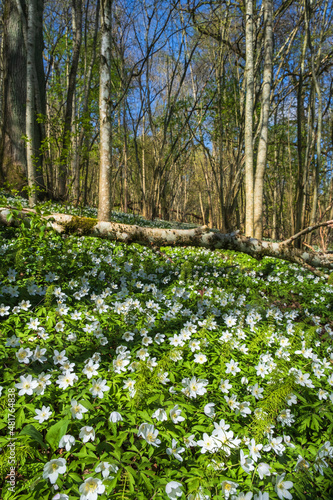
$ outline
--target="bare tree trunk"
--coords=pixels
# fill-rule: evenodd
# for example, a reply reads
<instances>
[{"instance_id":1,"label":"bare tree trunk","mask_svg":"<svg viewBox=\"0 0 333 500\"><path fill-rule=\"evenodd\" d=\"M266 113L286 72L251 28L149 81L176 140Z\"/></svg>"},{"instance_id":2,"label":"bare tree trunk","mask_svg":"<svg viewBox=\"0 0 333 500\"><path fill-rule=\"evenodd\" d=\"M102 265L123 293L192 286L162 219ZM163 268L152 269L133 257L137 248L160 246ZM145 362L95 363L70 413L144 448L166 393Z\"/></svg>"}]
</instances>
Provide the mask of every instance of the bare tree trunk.
<instances>
[{"instance_id":1,"label":"bare tree trunk","mask_svg":"<svg viewBox=\"0 0 333 500\"><path fill-rule=\"evenodd\" d=\"M142 205L143 215L146 219L148 215L147 212L146 188L146 175L145 154L145 115L143 115L142 136Z\"/></svg>"},{"instance_id":2,"label":"bare tree trunk","mask_svg":"<svg viewBox=\"0 0 333 500\"><path fill-rule=\"evenodd\" d=\"M259 239L262 239L263 221L263 191L264 175L266 166L268 139L268 126L270 102L271 88L273 65L273 33L272 28L273 6L272 0L264 0L265 39L264 73L263 78L261 116L261 127L258 150L254 192L254 236Z\"/></svg>"},{"instance_id":3,"label":"bare tree trunk","mask_svg":"<svg viewBox=\"0 0 333 500\"><path fill-rule=\"evenodd\" d=\"M26 104L26 55L24 39L24 18L18 8L21 4L17 4L16 0L6 0L4 5L3 50L4 58L3 65L4 69L3 96L3 120L0 141L0 171L1 183L7 183L20 191L26 183L26 150L24 141L22 137L26 132L25 106Z\"/></svg>"},{"instance_id":4,"label":"bare tree trunk","mask_svg":"<svg viewBox=\"0 0 333 500\"><path fill-rule=\"evenodd\" d=\"M273 191L273 212L272 231L272 238L273 240L277 240L278 239L277 220L277 184L275 181Z\"/></svg>"},{"instance_id":5,"label":"bare tree trunk","mask_svg":"<svg viewBox=\"0 0 333 500\"><path fill-rule=\"evenodd\" d=\"M94 32L92 48L92 53L90 63L87 72L85 83L84 94L82 106L82 116L84 120L88 112L89 97L91 89L91 83L93 74L93 70L96 58L96 51L98 30L99 24L100 6L100 2L101 1L97 0L96 7L96 14ZM82 126L79 136L77 148L78 148L78 155L79 157L76 166L75 176L74 195L75 199L79 201L80 195L80 156L82 153L82 149L86 130L84 126ZM86 15L86 24L88 20L88 15ZM89 152L84 153L89 155Z\"/></svg>"},{"instance_id":6,"label":"bare tree trunk","mask_svg":"<svg viewBox=\"0 0 333 500\"><path fill-rule=\"evenodd\" d=\"M311 37L310 22L310 8L308 0L305 0L305 17L307 34L308 44L310 49L312 78L314 83L315 90L318 98L318 111L316 148L317 158L315 170L315 175L313 187L313 195L310 219L310 224L314 224L316 217L318 201L319 183L319 177L322 166L321 154L322 132L323 111L322 110L322 94L317 75L317 70ZM321 55L322 43L324 35L324 28L328 4L328 0L326 0L324 9L320 39L320 43L316 60L320 61Z\"/></svg>"},{"instance_id":7,"label":"bare tree trunk","mask_svg":"<svg viewBox=\"0 0 333 500\"><path fill-rule=\"evenodd\" d=\"M2 128L0 134L0 181L21 191L27 183L27 165L26 142L23 138L27 133L26 103L27 99L27 29L25 12L30 5L23 0L6 0L4 5L3 46L3 113ZM35 1L35 26L33 43L35 47L32 64L35 94L28 98L34 107L33 114L34 131L32 135L35 141L31 144L36 158L36 164L41 166L36 175L37 184L43 187L43 179L41 171L42 165L40 151L42 134L40 125L35 118L36 113L44 113L43 103L45 102L45 85L42 62L43 34L42 26L43 20L43 0L38 0L36 9L36 0ZM38 98L41 104L38 109Z\"/></svg>"},{"instance_id":8,"label":"bare tree trunk","mask_svg":"<svg viewBox=\"0 0 333 500\"><path fill-rule=\"evenodd\" d=\"M101 44L100 67L100 82L99 105L100 129L100 158L99 181L99 196L98 221L110 221L111 215L111 172L112 166L111 143L112 126L111 119L111 29L111 14L112 0L101 0Z\"/></svg>"},{"instance_id":9,"label":"bare tree trunk","mask_svg":"<svg viewBox=\"0 0 333 500\"><path fill-rule=\"evenodd\" d=\"M206 225L205 212L203 206L202 198L202 194L200 190L199 191L199 197L201 212L202 214L203 224Z\"/></svg>"},{"instance_id":10,"label":"bare tree trunk","mask_svg":"<svg viewBox=\"0 0 333 500\"><path fill-rule=\"evenodd\" d=\"M302 50L300 69L297 94L297 142L298 164L298 169L296 185L296 195L295 210L296 214L295 229L296 232L300 231L303 225L303 211L305 200L304 162L303 153L303 115L304 113L303 109L304 105L303 94L303 80L305 60L305 55L307 47L307 37L305 37ZM300 240L296 243L300 246Z\"/></svg>"},{"instance_id":11,"label":"bare tree trunk","mask_svg":"<svg viewBox=\"0 0 333 500\"><path fill-rule=\"evenodd\" d=\"M128 168L128 151L127 132L126 109L126 99L124 99L123 108L123 121L124 137L123 158L124 162L123 183L124 189L123 196L124 194L123 203L123 208L125 213L127 213L128 197L127 175L129 174L127 172Z\"/></svg>"},{"instance_id":12,"label":"bare tree trunk","mask_svg":"<svg viewBox=\"0 0 333 500\"><path fill-rule=\"evenodd\" d=\"M73 98L75 91L77 73L80 54L81 43L82 33L81 35L82 25L82 0L72 0L72 20L74 39L73 55L72 62L69 73L64 125L62 140L62 148L60 160L59 179L59 196L64 199L66 195L66 186L67 176L68 160L71 141L70 139L72 123L73 107Z\"/></svg>"},{"instance_id":13,"label":"bare tree trunk","mask_svg":"<svg viewBox=\"0 0 333 500\"><path fill-rule=\"evenodd\" d=\"M254 186L253 163L253 105L254 83L253 47L253 0L245 0L246 12L246 93L245 116L245 201L246 210L245 221L245 234L250 237L254 235Z\"/></svg>"},{"instance_id":14,"label":"bare tree trunk","mask_svg":"<svg viewBox=\"0 0 333 500\"><path fill-rule=\"evenodd\" d=\"M28 0L27 5L27 28L26 32L27 50L27 76L26 81L27 85L26 98L26 138L27 160L27 172L29 192L28 193L30 207L36 204L37 200L36 183L36 171L34 155L34 148L35 140L34 135L35 129L34 125L35 113L34 98L35 100L34 77L35 72L34 69L35 41L35 25L36 7L35 0Z\"/></svg>"},{"instance_id":15,"label":"bare tree trunk","mask_svg":"<svg viewBox=\"0 0 333 500\"><path fill-rule=\"evenodd\" d=\"M73 106L72 129L72 147L71 170L71 174L73 177L73 184L74 182L73 193L74 201L77 206L79 202L80 190L80 177L79 148L79 144L77 134L77 125L75 122L77 112L76 107L76 94L74 91L73 102Z\"/></svg>"},{"instance_id":16,"label":"bare tree trunk","mask_svg":"<svg viewBox=\"0 0 333 500\"><path fill-rule=\"evenodd\" d=\"M149 247L174 246L190 246L207 248L211 250L220 249L226 249L246 253L258 259L268 256L286 260L301 265L315 273L322 275L316 268L333 269L333 254L311 251L304 252L291 246L293 242L301 236L321 227L327 227L333 225L333 220L324 222L308 228L281 243L273 243L243 236L237 233L225 234L210 230L205 226L187 230L152 228L102 221L97 223L93 220L90 227L85 224L83 232L82 225L87 219L65 214L51 214L42 218L48 221L48 226L59 233L83 234L130 244L135 242ZM0 224L6 226L15 226L26 220L29 224L29 219L36 211L24 209L17 214L17 218L9 217L11 210L5 207L0 209Z\"/></svg>"},{"instance_id":17,"label":"bare tree trunk","mask_svg":"<svg viewBox=\"0 0 333 500\"><path fill-rule=\"evenodd\" d=\"M38 199L45 199L45 182L43 172L45 172L45 179L48 175L44 166L49 160L48 150L42 149L46 136L46 131L45 124L43 120L46 115L46 85L44 68L43 53L44 48L43 29L44 5L44 0L35 0L35 18L34 22L35 28L34 32L35 42L34 40L35 47L34 62L33 66L34 74L34 86L35 94L34 99L35 105L34 128L35 128L34 137L34 142L33 146L35 153L36 183L38 188L37 195ZM37 115L41 117L41 121L37 120Z\"/></svg>"}]
</instances>

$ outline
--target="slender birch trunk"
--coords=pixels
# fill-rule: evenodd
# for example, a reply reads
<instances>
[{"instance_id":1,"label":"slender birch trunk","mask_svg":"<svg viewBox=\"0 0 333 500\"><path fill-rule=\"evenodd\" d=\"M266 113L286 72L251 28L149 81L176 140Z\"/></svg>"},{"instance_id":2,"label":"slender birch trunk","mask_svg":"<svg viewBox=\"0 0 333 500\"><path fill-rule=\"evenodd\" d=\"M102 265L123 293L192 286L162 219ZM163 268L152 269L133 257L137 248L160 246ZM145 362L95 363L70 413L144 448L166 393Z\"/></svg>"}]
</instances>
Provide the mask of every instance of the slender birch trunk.
<instances>
[{"instance_id":1,"label":"slender birch trunk","mask_svg":"<svg viewBox=\"0 0 333 500\"><path fill-rule=\"evenodd\" d=\"M36 180L36 165L34 159L34 151L33 146L35 142L34 132L35 132L34 120L35 116L35 110L34 99L35 95L34 80L34 76L35 72L34 67L35 45L35 27L36 7L35 0L29 0L27 4L28 11L27 22L27 82L26 105L26 136L27 158L27 172L29 192L29 206L35 205L37 201Z\"/></svg>"},{"instance_id":2,"label":"slender birch trunk","mask_svg":"<svg viewBox=\"0 0 333 500\"><path fill-rule=\"evenodd\" d=\"M273 32L272 28L273 6L272 0L264 0L265 39L264 72L263 77L262 96L261 119L261 127L258 150L254 192L254 234L255 238L262 239L263 223L263 195L264 175L266 166L268 139L268 126L270 103L271 89L273 66Z\"/></svg>"},{"instance_id":3,"label":"slender birch trunk","mask_svg":"<svg viewBox=\"0 0 333 500\"><path fill-rule=\"evenodd\" d=\"M128 172L127 174L128 166L128 151L127 132L126 109L126 99L124 99L123 106L123 125L124 135L123 158L124 163L123 182L123 197L124 195L123 202L123 209L125 213L127 213L128 199L128 191L127 180Z\"/></svg>"},{"instance_id":4,"label":"slender birch trunk","mask_svg":"<svg viewBox=\"0 0 333 500\"><path fill-rule=\"evenodd\" d=\"M148 215L147 212L146 188L146 179L145 158L145 115L143 115L142 136L142 205L143 215L146 219Z\"/></svg>"},{"instance_id":5,"label":"slender birch trunk","mask_svg":"<svg viewBox=\"0 0 333 500\"><path fill-rule=\"evenodd\" d=\"M202 194L200 190L199 191L199 195L200 207L203 221L203 225L206 225L205 211L204 211L202 199Z\"/></svg>"},{"instance_id":6,"label":"slender birch trunk","mask_svg":"<svg viewBox=\"0 0 333 500\"><path fill-rule=\"evenodd\" d=\"M253 161L253 103L254 81L253 47L253 0L246 0L246 86L245 120L245 208L245 232L246 236L253 236L254 232L254 184Z\"/></svg>"},{"instance_id":7,"label":"slender birch trunk","mask_svg":"<svg viewBox=\"0 0 333 500\"><path fill-rule=\"evenodd\" d=\"M111 14L112 0L101 0L101 43L100 66L99 112L100 124L100 157L99 180L99 198L98 221L110 221L111 217L111 160L111 136L112 132L111 113L111 93L110 91L111 83Z\"/></svg>"}]
</instances>

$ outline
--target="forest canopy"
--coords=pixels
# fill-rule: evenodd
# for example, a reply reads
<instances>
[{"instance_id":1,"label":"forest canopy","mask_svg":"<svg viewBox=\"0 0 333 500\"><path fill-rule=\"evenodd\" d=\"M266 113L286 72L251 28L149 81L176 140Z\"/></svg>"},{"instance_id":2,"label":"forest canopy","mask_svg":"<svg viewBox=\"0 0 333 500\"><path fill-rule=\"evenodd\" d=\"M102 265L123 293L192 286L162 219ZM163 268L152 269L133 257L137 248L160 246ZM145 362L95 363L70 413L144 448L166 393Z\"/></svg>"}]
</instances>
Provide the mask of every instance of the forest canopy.
<instances>
[{"instance_id":1,"label":"forest canopy","mask_svg":"<svg viewBox=\"0 0 333 500\"><path fill-rule=\"evenodd\" d=\"M243 231L244 235L284 240L312 224L333 219L332 130L332 3L328 0L241 2L137 0L74 0L70 3L59 0L6 0L1 4L0 143L0 183L29 196L32 204L43 198L99 207L99 220L109 220L113 208L154 218L181 220L217 228L222 232ZM319 244L327 250L329 234L323 230L297 241L297 246Z\"/></svg>"}]
</instances>

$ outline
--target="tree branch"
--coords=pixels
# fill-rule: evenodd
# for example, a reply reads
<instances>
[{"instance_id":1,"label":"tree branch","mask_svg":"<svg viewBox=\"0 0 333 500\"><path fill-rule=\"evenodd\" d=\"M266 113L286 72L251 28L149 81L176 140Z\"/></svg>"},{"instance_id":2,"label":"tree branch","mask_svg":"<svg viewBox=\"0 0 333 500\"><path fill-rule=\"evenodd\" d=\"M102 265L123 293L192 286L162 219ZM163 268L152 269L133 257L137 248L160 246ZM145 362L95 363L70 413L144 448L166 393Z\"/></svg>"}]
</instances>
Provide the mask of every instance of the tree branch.
<instances>
[{"instance_id":1,"label":"tree branch","mask_svg":"<svg viewBox=\"0 0 333 500\"><path fill-rule=\"evenodd\" d=\"M315 230L320 227L328 226L333 227L333 220L329 220L331 221L328 221L316 224L305 229L294 235L288 239L283 241L280 245L289 245L294 241L300 237L309 233Z\"/></svg>"},{"instance_id":2,"label":"tree branch","mask_svg":"<svg viewBox=\"0 0 333 500\"><path fill-rule=\"evenodd\" d=\"M151 228L112 222L99 222L95 219L56 213L41 218L48 221L48 227L61 234L68 234L87 235L124 243L137 243L145 246L158 248L166 246L186 247L188 246L206 248L211 250L222 249L245 253L259 260L266 256L281 259L298 264L310 270L317 275L322 275L316 268L324 268L333 270L333 253L328 253L308 251L304 251L291 247L290 244L299 234L281 243L263 241L253 238L248 238L238 233L223 234L215 230L211 230L205 226L186 230L182 229L173 229ZM15 217L11 217L8 221L8 216L12 214L12 209L3 206L0 210L0 225L11 226L17 226L23 222L29 224L29 218L36 212L31 209L23 209ZM300 233L305 234L316 228L333 223L333 220L309 228Z\"/></svg>"}]
</instances>

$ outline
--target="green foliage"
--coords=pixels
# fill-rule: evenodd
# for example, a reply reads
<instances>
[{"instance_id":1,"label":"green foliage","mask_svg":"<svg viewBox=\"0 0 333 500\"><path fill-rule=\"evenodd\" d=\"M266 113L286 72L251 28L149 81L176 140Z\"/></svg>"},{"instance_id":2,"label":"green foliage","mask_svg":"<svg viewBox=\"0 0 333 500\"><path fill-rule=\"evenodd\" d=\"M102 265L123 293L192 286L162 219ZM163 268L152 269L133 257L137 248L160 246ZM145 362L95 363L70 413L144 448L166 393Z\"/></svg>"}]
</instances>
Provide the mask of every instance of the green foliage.
<instances>
[{"instance_id":1,"label":"green foliage","mask_svg":"<svg viewBox=\"0 0 333 500\"><path fill-rule=\"evenodd\" d=\"M30 225L18 220L18 228L0 230L1 275L0 324L0 359L7 369L2 372L0 407L3 417L0 423L2 436L7 432L8 389L15 389L17 481L14 497L4 488L0 497L6 499L49 500L54 496L49 480L42 478L45 463L63 457L67 470L56 479L58 490L73 499L80 498L79 486L89 477L101 480L106 490L97 498L166 499L165 487L171 480L181 483L185 498L192 494L221 500L222 481L232 481L240 485L236 493L266 491L273 500L278 499L273 478L284 473L293 484L292 498L332 499L331 445L327 444L333 433L331 361L331 328L332 286L300 268L274 259L264 259L259 263L246 255L185 248L162 248L172 261L138 245L128 246L82 235L72 235L79 227L79 212L65 238L46 228L40 214L54 212L54 206L42 206ZM265 447L249 474L240 464L240 450L249 456L251 439ZM21 378L28 375L33 379L50 377L44 390L18 395ZM214 449L205 450L202 442L206 433L210 438L218 425L227 427ZM5 451L1 458L2 480L8 473L8 437L0 437L0 445ZM159 443L155 446L139 431L142 425L152 425ZM92 211L83 209L86 232L97 222ZM103 462L112 463L113 471L106 479L96 467ZM257 468L260 462L269 464L271 474L260 479ZM72 407L75 401L87 410L80 419L73 416ZM60 441L64 435L73 435L75 442L69 450ZM277 453L270 446L272 437L280 438L283 450ZM81 432L86 427L94 429L95 437L85 441ZM189 393L190 381L204 384L198 393ZM37 412L49 407L50 417L40 421ZM94 392L93 386L104 380L108 390ZM113 214L121 222L135 221L130 215ZM27 350L28 361L24 362L17 356L20 349ZM38 345L46 360L34 357ZM299 375L309 375L310 382L299 382ZM120 412L122 420L110 418L111 412ZM69 359L62 364L56 360L62 353ZM256 384L263 393L256 398L254 388ZM215 415L209 415L207 405L212 403ZM264 376L260 375L259 364L266 366ZM302 468L299 455L310 465ZM177 459L174 450L178 448L182 460ZM224 391L226 379L232 387ZM88 362L93 373L88 379ZM289 436L292 447L282 437ZM239 371L229 368L234 362ZM63 378L67 369L68 382ZM160 410L163 418L156 418Z\"/></svg>"}]
</instances>

